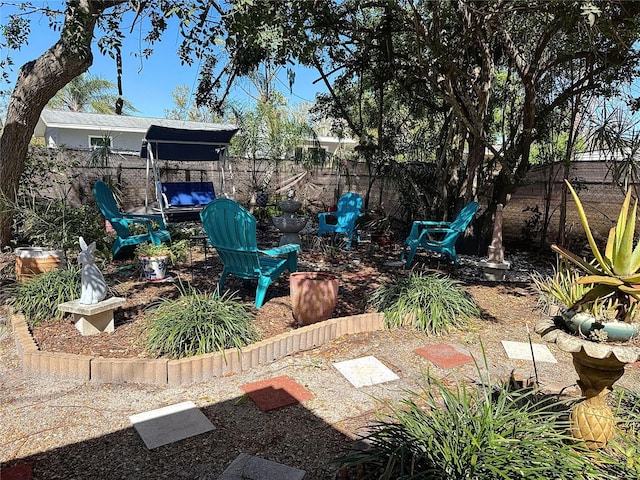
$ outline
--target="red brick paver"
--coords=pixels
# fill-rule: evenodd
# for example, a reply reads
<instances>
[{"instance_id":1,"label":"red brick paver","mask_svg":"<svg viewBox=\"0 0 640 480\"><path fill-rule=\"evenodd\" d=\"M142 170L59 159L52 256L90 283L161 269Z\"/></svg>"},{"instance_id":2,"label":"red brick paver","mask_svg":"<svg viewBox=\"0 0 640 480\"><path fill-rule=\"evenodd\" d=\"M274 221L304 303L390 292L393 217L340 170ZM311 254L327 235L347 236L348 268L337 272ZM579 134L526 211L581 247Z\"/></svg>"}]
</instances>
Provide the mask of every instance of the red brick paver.
<instances>
[{"instance_id":1,"label":"red brick paver","mask_svg":"<svg viewBox=\"0 0 640 480\"><path fill-rule=\"evenodd\" d=\"M262 411L268 411L297 404L313 398L313 395L307 390L288 376L281 376L269 379L242 385L241 388L254 402Z\"/></svg>"},{"instance_id":2,"label":"red brick paver","mask_svg":"<svg viewBox=\"0 0 640 480\"><path fill-rule=\"evenodd\" d=\"M435 345L430 345L418 348L415 352L432 362L439 367L447 369L459 366L466 364L473 363L473 358L466 354L460 352L454 345L446 344L437 344Z\"/></svg>"},{"instance_id":3,"label":"red brick paver","mask_svg":"<svg viewBox=\"0 0 640 480\"><path fill-rule=\"evenodd\" d=\"M0 468L0 480L32 480L32 463L24 463L22 464L18 464L11 467Z\"/></svg>"}]
</instances>

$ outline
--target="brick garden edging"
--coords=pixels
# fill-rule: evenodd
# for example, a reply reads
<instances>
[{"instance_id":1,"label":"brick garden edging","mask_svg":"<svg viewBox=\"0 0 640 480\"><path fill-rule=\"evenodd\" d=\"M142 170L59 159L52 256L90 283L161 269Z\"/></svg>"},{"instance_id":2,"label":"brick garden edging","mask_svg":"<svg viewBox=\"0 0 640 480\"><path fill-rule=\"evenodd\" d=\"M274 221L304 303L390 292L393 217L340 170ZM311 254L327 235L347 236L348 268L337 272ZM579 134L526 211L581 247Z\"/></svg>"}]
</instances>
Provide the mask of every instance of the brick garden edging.
<instances>
[{"instance_id":1,"label":"brick garden edging","mask_svg":"<svg viewBox=\"0 0 640 480\"><path fill-rule=\"evenodd\" d=\"M129 359L109 358L40 351L23 316L13 313L10 317L17 350L22 359L24 370L32 373L88 381L107 383L141 383L163 385L179 385L193 383L233 373L239 373L260 365L267 364L291 354L316 347L345 335L377 331L383 329L383 314L371 313L331 319L296 329L250 345L241 349L228 349L223 352L201 355L178 360L133 358Z\"/></svg>"}]
</instances>

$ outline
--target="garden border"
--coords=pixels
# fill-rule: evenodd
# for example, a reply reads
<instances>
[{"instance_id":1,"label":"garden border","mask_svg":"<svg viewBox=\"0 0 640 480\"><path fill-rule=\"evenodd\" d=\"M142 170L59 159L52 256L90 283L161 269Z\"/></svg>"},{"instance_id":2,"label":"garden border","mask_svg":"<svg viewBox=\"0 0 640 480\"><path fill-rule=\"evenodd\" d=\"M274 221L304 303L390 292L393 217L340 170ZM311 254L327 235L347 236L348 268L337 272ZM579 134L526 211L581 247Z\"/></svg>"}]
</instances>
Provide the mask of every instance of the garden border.
<instances>
[{"instance_id":1,"label":"garden border","mask_svg":"<svg viewBox=\"0 0 640 480\"><path fill-rule=\"evenodd\" d=\"M18 354L22 359L23 368L29 373L103 383L137 383L161 385L184 385L214 378L243 372L257 366L266 364L295 353L317 347L345 335L377 331L383 329L383 313L370 313L331 319L306 326L248 345L240 350L233 349L176 360L163 359L111 358L40 351L38 346L31 333L23 315L10 312L11 325Z\"/></svg>"}]
</instances>

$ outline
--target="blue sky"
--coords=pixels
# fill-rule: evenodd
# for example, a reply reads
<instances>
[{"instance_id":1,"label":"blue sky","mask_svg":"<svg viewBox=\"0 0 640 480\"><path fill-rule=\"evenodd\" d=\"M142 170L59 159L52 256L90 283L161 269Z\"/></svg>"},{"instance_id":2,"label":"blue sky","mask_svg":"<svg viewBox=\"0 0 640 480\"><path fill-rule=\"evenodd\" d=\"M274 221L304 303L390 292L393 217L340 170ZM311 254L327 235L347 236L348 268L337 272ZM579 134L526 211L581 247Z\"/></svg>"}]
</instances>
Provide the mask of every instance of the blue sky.
<instances>
[{"instance_id":1,"label":"blue sky","mask_svg":"<svg viewBox=\"0 0 640 480\"><path fill-rule=\"evenodd\" d=\"M156 44L153 55L147 61L133 56L138 47L138 36L137 31L127 37L123 46L123 88L125 97L140 111L134 115L149 117L164 117L164 111L174 106L171 93L177 85L186 85L194 92L197 84L197 66L181 65L175 53L180 40L175 25L165 33L160 43ZM10 74L11 85L0 85L0 90L12 90L18 70L23 64L38 57L57 40L57 33L50 30L47 19L33 17L31 33L27 45L20 50L10 54L14 62L13 70ZM313 102L316 92L325 90L320 82L313 84L317 76L312 70L298 67L292 94L289 90L285 72L281 74L282 80L277 88L289 98L292 106L300 102ZM90 74L105 78L116 84L116 70L115 61L109 57L102 56L94 44L94 64L89 70ZM230 99L247 104L249 101L244 89L251 88L247 81L243 83L231 91ZM12 6L0 6L0 24L4 24L8 16L16 10ZM57 1L48 1L49 6L58 7L62 2ZM4 58L7 52L0 52Z\"/></svg>"}]
</instances>

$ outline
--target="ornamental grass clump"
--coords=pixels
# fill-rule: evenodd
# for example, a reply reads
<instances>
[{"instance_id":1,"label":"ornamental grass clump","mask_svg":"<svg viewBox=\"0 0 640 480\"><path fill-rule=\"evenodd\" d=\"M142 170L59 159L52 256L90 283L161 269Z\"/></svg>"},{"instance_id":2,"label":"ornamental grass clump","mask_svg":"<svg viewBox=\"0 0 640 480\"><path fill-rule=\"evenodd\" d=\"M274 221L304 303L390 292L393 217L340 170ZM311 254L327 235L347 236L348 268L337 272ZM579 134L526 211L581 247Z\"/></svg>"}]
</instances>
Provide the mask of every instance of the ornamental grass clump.
<instances>
[{"instance_id":1,"label":"ornamental grass clump","mask_svg":"<svg viewBox=\"0 0 640 480\"><path fill-rule=\"evenodd\" d=\"M8 302L15 310L22 313L29 326L36 326L42 322L54 319L60 319L65 314L57 308L59 304L81 298L81 276L80 267L74 265L66 268L56 269L35 276L26 283L17 283Z\"/></svg>"},{"instance_id":2,"label":"ornamental grass clump","mask_svg":"<svg viewBox=\"0 0 640 480\"><path fill-rule=\"evenodd\" d=\"M380 286L373 292L370 302L371 306L377 310L384 313L384 319L386 327L410 326L425 333L439 335L447 332L452 328L463 327L471 317L479 315L480 311L478 307L470 296L460 288L456 282L446 277L412 272L406 277L396 282L389 282Z\"/></svg>"},{"instance_id":3,"label":"ornamental grass clump","mask_svg":"<svg viewBox=\"0 0 640 480\"><path fill-rule=\"evenodd\" d=\"M353 451L337 461L345 473L358 471L359 477L381 480L420 479L460 480L465 479L592 479L613 477L601 476L593 459L579 447L571 444L571 439L567 434L566 405L541 400L541 396L531 390L512 390L508 383L497 387L480 382L476 390L462 383L450 388L432 376L427 376L422 392L407 392L408 398L393 406L389 418L375 423L363 439L364 449Z\"/></svg>"},{"instance_id":4,"label":"ornamental grass clump","mask_svg":"<svg viewBox=\"0 0 640 480\"><path fill-rule=\"evenodd\" d=\"M580 279L584 277L564 261L552 276L544 276L536 271L531 274L531 278L539 295L538 304L544 310L550 311L550 307L557 307L561 313L563 309L571 310L593 287L589 284L580 283ZM588 313L599 319L612 320L616 319L618 303L611 299L591 302L582 306L581 311ZM632 305L630 312L636 309L636 305Z\"/></svg>"},{"instance_id":5,"label":"ornamental grass clump","mask_svg":"<svg viewBox=\"0 0 640 480\"><path fill-rule=\"evenodd\" d=\"M618 429L615 436L607 443L607 447L599 451L603 461L603 469L615 479L640 479L640 393L634 390L616 386L614 392L616 397L614 413L618 421Z\"/></svg>"},{"instance_id":6,"label":"ornamental grass clump","mask_svg":"<svg viewBox=\"0 0 640 480\"><path fill-rule=\"evenodd\" d=\"M179 358L221 351L230 348L241 348L258 339L259 335L253 323L253 315L232 296L221 296L217 293L202 293L192 289L186 291L181 289L181 296L177 299L161 299L156 308L148 310L145 315L149 324L147 334L147 349L153 355Z\"/></svg>"}]
</instances>

